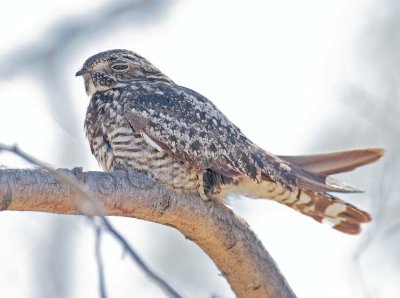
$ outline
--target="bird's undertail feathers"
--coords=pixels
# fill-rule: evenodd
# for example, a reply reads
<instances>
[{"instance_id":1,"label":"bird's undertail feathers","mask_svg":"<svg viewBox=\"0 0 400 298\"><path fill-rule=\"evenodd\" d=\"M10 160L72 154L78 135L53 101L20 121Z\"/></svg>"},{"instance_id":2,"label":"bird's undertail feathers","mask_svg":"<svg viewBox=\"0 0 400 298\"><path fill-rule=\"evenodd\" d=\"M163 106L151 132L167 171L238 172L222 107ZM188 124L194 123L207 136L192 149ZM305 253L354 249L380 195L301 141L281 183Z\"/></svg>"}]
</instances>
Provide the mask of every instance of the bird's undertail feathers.
<instances>
[{"instance_id":1,"label":"bird's undertail feathers","mask_svg":"<svg viewBox=\"0 0 400 298\"><path fill-rule=\"evenodd\" d=\"M349 234L358 234L361 230L361 224L371 221L371 217L368 213L361 210L354 206L326 193L321 194L311 191L305 191L300 194L300 197L306 197L291 204L290 203L282 202L286 205L300 212L305 215L312 217L316 221L327 224L339 231Z\"/></svg>"},{"instance_id":2,"label":"bird's undertail feathers","mask_svg":"<svg viewBox=\"0 0 400 298\"><path fill-rule=\"evenodd\" d=\"M384 150L380 148L372 148L370 149L353 150L313 155L303 156L281 156L282 159L288 161L306 171L304 176L300 175L298 179L299 183L299 188L302 189L300 196L304 196L303 200L298 200L292 204L283 201L281 202L314 219L319 222L328 223L335 229L348 234L358 234L361 229L361 224L371 221L370 215L354 206L347 203L325 192L327 191L342 192L359 192L358 189L329 177L332 174L341 173L353 170L358 167L374 162L383 156ZM320 186L320 178L324 178ZM305 204L301 204L301 202L310 201Z\"/></svg>"},{"instance_id":3,"label":"bird's undertail feathers","mask_svg":"<svg viewBox=\"0 0 400 298\"><path fill-rule=\"evenodd\" d=\"M233 192L254 198L271 199L287 206L301 213L310 217L319 222L328 224L335 229L348 234L358 234L361 230L361 224L371 221L370 215L354 206L326 193L320 193L309 190L301 190L299 187L292 190L288 190L276 183L268 181L264 181L258 183L250 179L245 178L234 187Z\"/></svg>"}]
</instances>

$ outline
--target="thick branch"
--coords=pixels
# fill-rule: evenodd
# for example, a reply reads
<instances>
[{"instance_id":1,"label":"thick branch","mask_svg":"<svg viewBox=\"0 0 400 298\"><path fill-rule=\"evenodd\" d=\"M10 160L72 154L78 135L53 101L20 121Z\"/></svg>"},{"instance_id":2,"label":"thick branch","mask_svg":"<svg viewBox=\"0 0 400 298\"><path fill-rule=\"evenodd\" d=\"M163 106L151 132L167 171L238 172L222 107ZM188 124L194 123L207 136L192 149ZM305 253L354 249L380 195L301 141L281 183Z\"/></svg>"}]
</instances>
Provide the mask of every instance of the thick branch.
<instances>
[{"instance_id":1,"label":"thick branch","mask_svg":"<svg viewBox=\"0 0 400 298\"><path fill-rule=\"evenodd\" d=\"M214 201L204 202L197 196L166 189L142 174L134 172L112 172L112 173L59 170L84 184L92 195L103 207L107 215L133 217L171 226L177 229L197 244L207 253L224 275L238 297L295 297L275 263L256 236L245 222L222 204ZM60 182L49 173L44 170L18 170L6 169L0 171L0 210L37 211L65 214L80 214L76 204L79 200L79 196L70 185Z\"/></svg>"}]
</instances>

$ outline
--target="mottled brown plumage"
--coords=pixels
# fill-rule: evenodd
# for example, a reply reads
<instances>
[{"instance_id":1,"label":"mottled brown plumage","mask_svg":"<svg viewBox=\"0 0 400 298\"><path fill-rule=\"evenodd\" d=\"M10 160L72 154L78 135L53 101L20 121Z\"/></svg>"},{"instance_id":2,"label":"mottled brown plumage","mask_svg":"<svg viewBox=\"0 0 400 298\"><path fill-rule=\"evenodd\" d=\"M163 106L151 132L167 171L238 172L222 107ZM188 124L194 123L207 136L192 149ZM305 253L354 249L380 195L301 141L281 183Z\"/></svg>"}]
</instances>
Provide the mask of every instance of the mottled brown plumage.
<instances>
[{"instance_id":1,"label":"mottled brown plumage","mask_svg":"<svg viewBox=\"0 0 400 298\"><path fill-rule=\"evenodd\" d=\"M326 175L354 169L377 159L383 154L382 149L358 150L324 155L292 157L288 156L277 157L260 148L252 142L207 99L194 91L176 84L144 58L130 51L124 50L112 50L97 54L89 58L77 75L83 75L87 94L90 98L85 124L86 133L93 153L103 169L109 171L118 169L129 170L140 170L167 186L188 191L196 191L204 200L225 198L228 194L241 194L255 198L269 198L291 207L319 221L329 220L335 229L352 234L359 233L361 223L369 221L370 215L326 193L331 191L338 192L356 192L360 190L337 181Z\"/></svg>"}]
</instances>

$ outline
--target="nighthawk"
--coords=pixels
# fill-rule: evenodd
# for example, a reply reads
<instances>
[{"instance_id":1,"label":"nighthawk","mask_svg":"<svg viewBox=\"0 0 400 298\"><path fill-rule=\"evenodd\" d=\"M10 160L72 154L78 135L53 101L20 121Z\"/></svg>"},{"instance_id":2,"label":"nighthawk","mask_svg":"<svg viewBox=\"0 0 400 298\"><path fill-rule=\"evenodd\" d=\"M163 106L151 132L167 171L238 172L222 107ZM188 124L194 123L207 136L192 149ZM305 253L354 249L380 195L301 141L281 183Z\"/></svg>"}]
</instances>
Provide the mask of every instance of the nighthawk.
<instances>
[{"instance_id":1,"label":"nighthawk","mask_svg":"<svg viewBox=\"0 0 400 298\"><path fill-rule=\"evenodd\" d=\"M302 156L276 156L262 149L250 140L211 102L199 93L175 83L143 57L129 50L116 49L99 53L87 59L76 75L84 78L86 92L90 99L85 122L85 130L92 151L102 168L107 171L118 170L140 170L168 187L199 194L203 200L222 199L231 194L239 194L254 198L271 199L288 206L320 222L325 221L338 230L350 234L360 233L360 225L371 220L369 214L333 196L327 192L351 193L360 191L351 186L333 179L328 175L349 171L379 159L383 153L382 149L355 150L325 154Z\"/></svg>"}]
</instances>

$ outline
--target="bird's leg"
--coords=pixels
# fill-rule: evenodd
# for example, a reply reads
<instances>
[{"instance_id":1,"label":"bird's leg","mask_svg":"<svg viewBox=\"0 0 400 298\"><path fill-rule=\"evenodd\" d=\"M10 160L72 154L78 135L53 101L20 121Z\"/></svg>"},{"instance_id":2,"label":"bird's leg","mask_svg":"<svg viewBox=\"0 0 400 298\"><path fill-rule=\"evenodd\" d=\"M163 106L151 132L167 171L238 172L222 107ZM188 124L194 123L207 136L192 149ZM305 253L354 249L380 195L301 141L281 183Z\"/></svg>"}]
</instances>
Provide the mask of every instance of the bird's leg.
<instances>
[{"instance_id":1,"label":"bird's leg","mask_svg":"<svg viewBox=\"0 0 400 298\"><path fill-rule=\"evenodd\" d=\"M210 199L205 192L204 177L204 172L198 175L198 177L199 185L198 183L197 190L199 195L203 201L209 201Z\"/></svg>"},{"instance_id":2,"label":"bird's leg","mask_svg":"<svg viewBox=\"0 0 400 298\"><path fill-rule=\"evenodd\" d=\"M204 193L204 189L201 187L199 187L198 190L199 195L203 201L208 201L211 199Z\"/></svg>"}]
</instances>

